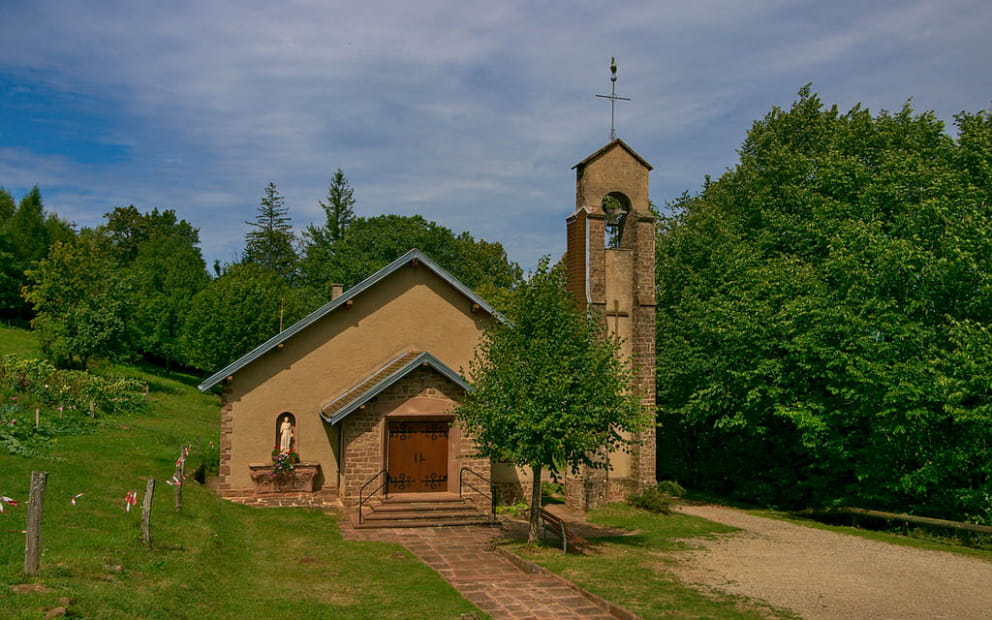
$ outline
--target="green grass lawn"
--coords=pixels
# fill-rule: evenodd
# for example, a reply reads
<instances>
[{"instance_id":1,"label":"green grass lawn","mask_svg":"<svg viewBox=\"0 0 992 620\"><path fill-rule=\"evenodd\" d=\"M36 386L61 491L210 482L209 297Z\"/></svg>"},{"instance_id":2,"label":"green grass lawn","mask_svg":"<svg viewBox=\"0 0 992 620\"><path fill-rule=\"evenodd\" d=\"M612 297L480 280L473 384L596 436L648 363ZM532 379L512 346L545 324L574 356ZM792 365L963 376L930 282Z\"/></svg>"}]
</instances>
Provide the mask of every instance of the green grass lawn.
<instances>
[{"instance_id":1,"label":"green grass lawn","mask_svg":"<svg viewBox=\"0 0 992 620\"><path fill-rule=\"evenodd\" d=\"M0 354L11 354L23 357L35 357L40 355L40 348L36 339L31 331L23 329L19 329L0 325Z\"/></svg>"},{"instance_id":2,"label":"green grass lawn","mask_svg":"<svg viewBox=\"0 0 992 620\"><path fill-rule=\"evenodd\" d=\"M163 483L172 475L181 444L191 444L190 471L216 453L219 424L219 398L197 392L194 377L104 365L99 372L125 373L149 382L151 406L144 415L97 418L89 434L59 437L41 458L0 454L0 493L20 501L0 516L0 616L5 619L38 618L67 598L70 618L453 618L476 609L437 575L397 544L343 541L334 516L307 509L251 509L222 500L189 478L185 487L183 513L175 512L173 488ZM41 571L36 578L26 578L23 573L26 502L33 469L50 472L44 501ZM152 515L152 544L149 549L140 542L140 505L125 513L123 496L132 489L143 495L148 476L158 480ZM0 352L29 356L37 349L29 332L0 326ZM10 586L27 582L45 586L44 592L17 593ZM77 493L83 493L74 507L69 501Z\"/></svg>"},{"instance_id":3,"label":"green grass lawn","mask_svg":"<svg viewBox=\"0 0 992 620\"><path fill-rule=\"evenodd\" d=\"M612 504L588 514L590 522L636 532L628 535L592 539L584 555L563 555L559 548L553 546L533 548L519 541L506 543L509 549L596 594L648 619L666 617L697 618L793 618L792 614L744 598L701 592L683 584L671 572L672 552L690 548L691 539L730 533L736 529L679 513L668 516L654 514L621 504Z\"/></svg>"}]
</instances>

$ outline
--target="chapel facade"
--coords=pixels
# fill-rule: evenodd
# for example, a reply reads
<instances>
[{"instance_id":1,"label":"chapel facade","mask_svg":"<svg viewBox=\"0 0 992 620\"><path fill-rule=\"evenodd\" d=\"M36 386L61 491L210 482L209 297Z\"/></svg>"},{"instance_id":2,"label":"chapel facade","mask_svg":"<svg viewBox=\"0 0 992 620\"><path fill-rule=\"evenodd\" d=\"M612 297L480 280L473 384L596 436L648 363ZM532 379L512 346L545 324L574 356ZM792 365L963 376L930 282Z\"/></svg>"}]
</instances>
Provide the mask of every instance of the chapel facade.
<instances>
[{"instance_id":1,"label":"chapel facade","mask_svg":"<svg viewBox=\"0 0 992 620\"><path fill-rule=\"evenodd\" d=\"M466 371L486 326L504 320L494 308L423 253L414 249L347 291L339 292L319 309L205 380L200 390L222 386L219 495L235 502L262 505L314 505L355 507L370 494L402 499L455 495L481 503L480 484L491 481L504 502L529 496L531 484L527 471L477 457L472 437L460 426L453 411L472 382ZM634 389L647 409L654 409L654 219L648 204L648 175L652 167L621 140L615 139L576 165L576 208L566 222L568 288L583 307L600 318L605 329L623 339L622 354L634 368ZM567 503L583 511L655 484L655 438L653 425L634 438L631 449L602 455L611 464L608 469L591 469L565 476ZM298 459L291 475L279 475L272 462L276 454L289 454Z\"/></svg>"}]
</instances>

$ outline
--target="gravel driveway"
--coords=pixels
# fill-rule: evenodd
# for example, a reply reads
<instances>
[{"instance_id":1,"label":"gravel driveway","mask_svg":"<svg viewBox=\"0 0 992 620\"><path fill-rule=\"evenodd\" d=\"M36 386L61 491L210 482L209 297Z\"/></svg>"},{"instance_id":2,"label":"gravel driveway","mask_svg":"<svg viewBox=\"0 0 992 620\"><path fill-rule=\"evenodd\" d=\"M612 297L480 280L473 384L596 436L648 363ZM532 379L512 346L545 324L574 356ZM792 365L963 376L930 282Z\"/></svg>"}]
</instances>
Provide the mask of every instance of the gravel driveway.
<instances>
[{"instance_id":1,"label":"gravel driveway","mask_svg":"<svg viewBox=\"0 0 992 620\"><path fill-rule=\"evenodd\" d=\"M941 618L966 619L992 618L992 563L939 551L929 551L888 544L751 515L739 510L714 506L682 506L681 512L739 528L744 531L730 535L694 540L702 549L680 553L675 573L687 583L764 601L778 608L790 610L807 619L886 619Z\"/></svg>"}]
</instances>

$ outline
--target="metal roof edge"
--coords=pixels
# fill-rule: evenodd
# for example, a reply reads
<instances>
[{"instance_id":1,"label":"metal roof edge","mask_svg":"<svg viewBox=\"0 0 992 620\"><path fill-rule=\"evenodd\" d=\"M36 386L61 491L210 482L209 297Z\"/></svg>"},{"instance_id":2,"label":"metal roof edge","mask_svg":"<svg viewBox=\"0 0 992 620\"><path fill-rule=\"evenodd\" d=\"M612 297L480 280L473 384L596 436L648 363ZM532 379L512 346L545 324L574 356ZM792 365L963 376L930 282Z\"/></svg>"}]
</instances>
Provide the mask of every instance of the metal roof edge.
<instances>
[{"instance_id":1,"label":"metal roof edge","mask_svg":"<svg viewBox=\"0 0 992 620\"><path fill-rule=\"evenodd\" d=\"M329 418L325 415L323 410L336 401L332 400L321 407L320 416L324 421L332 425L337 424L360 407L368 402L393 385L422 364L427 364L457 385L467 391L472 389L470 384L455 371L428 352L422 352L405 365L377 383L371 388L353 400ZM396 358L368 377L355 385L359 385L370 379L383 369L394 363L401 358Z\"/></svg>"},{"instance_id":2,"label":"metal roof edge","mask_svg":"<svg viewBox=\"0 0 992 620\"><path fill-rule=\"evenodd\" d=\"M263 356L276 346L290 338L362 292L370 288L396 271L401 267L413 261L418 260L463 295L501 323L508 323L507 319L484 300L418 249L414 248L329 302L321 306L299 321L264 342L249 352L212 375L197 386L200 391L205 392L236 372Z\"/></svg>"}]
</instances>

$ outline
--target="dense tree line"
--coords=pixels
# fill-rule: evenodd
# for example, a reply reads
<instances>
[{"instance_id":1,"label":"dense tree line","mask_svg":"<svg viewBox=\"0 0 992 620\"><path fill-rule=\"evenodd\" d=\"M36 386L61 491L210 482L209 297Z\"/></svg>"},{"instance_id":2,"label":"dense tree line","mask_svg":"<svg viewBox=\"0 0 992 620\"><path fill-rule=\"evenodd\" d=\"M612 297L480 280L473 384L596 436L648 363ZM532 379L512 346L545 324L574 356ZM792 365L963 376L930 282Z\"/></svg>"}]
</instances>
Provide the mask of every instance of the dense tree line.
<instances>
[{"instance_id":1,"label":"dense tree line","mask_svg":"<svg viewBox=\"0 0 992 620\"><path fill-rule=\"evenodd\" d=\"M754 124L740 150L740 163L694 195L687 194L670 204L674 214L660 222L657 249L659 474L696 488L759 503L785 506L850 504L992 523L992 183L992 114L957 114L953 138L931 112L872 113L857 107L843 114L804 88L790 110L775 109ZM0 187L0 321L33 322L48 356L62 365L83 365L91 355L143 357L213 372L328 300L332 282L351 286L415 246L485 297L499 299L521 282L521 268L508 260L502 246L457 233L419 216L356 217L354 191L338 169L321 204L326 221L294 233L286 202L273 183L265 187L240 260L207 274L196 230L172 211L141 212L133 206L110 211L103 226L81 232L45 209L37 187L17 201Z\"/></svg>"},{"instance_id":2,"label":"dense tree line","mask_svg":"<svg viewBox=\"0 0 992 620\"><path fill-rule=\"evenodd\" d=\"M307 226L300 237L294 232L286 201L273 182L267 185L245 238L245 249L239 262L215 266L215 277L210 277L201 254L198 230L171 210L142 212L132 205L107 212L103 226L76 231L72 225L45 211L37 187L18 202L0 187L0 320L32 324L47 357L61 366L84 367L91 357L130 358L141 357L167 366L179 365L206 371L217 370L329 300L332 282L352 286L415 246L420 248L469 286L490 293L511 289L522 278L519 266L509 261L501 245L455 233L419 216L356 217L354 192L340 168L331 179L326 200L319 201L327 218L322 224Z\"/></svg>"},{"instance_id":3,"label":"dense tree line","mask_svg":"<svg viewBox=\"0 0 992 620\"><path fill-rule=\"evenodd\" d=\"M660 474L676 477L695 487L756 502L790 506L843 504L912 510L924 514L992 522L992 142L992 116L985 112L956 116L957 138L951 138L932 113L915 114L908 104L899 112L874 115L859 107L842 114L805 88L790 110L776 109L754 124L740 150L740 163L693 196L686 195L672 205L676 215L663 222L658 239L658 386L660 433Z\"/></svg>"},{"instance_id":4,"label":"dense tree line","mask_svg":"<svg viewBox=\"0 0 992 620\"><path fill-rule=\"evenodd\" d=\"M45 210L39 188L35 187L17 202L9 192L0 186L0 319L25 325L32 315L30 304L21 296L21 288L28 283L26 271L39 260L43 258L54 243L72 238L74 234L71 225Z\"/></svg>"}]
</instances>

